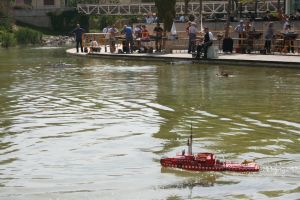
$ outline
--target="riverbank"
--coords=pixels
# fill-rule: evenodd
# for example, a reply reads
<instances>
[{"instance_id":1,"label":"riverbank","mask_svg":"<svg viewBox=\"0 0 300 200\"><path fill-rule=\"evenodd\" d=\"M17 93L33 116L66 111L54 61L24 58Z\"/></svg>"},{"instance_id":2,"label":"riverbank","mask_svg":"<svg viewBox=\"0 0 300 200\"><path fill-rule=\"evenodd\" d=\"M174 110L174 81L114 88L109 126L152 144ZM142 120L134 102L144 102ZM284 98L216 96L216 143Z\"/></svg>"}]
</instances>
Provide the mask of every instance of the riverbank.
<instances>
[{"instance_id":1,"label":"riverbank","mask_svg":"<svg viewBox=\"0 0 300 200\"><path fill-rule=\"evenodd\" d=\"M231 65L238 66L268 67L296 68L300 68L300 56L297 54L273 54L269 55L253 54L239 54L235 53L231 54L226 54L220 53L218 58L202 60L197 60L193 59L191 54L183 51L177 53L163 54L155 54L157 53L149 54L136 53L132 54L123 54L111 53L103 52L103 47L101 53L76 53L76 49L72 48L67 50L66 52L71 55L77 56L88 57L100 58L111 59L136 60L143 60L158 61L169 62L186 61L190 61L194 63L205 64Z\"/></svg>"},{"instance_id":2,"label":"riverbank","mask_svg":"<svg viewBox=\"0 0 300 200\"><path fill-rule=\"evenodd\" d=\"M74 37L66 36L58 35L60 36L51 36L45 35L47 36L43 36L42 39L41 45L44 46L59 46L70 45L74 43L75 42L75 38Z\"/></svg>"}]
</instances>

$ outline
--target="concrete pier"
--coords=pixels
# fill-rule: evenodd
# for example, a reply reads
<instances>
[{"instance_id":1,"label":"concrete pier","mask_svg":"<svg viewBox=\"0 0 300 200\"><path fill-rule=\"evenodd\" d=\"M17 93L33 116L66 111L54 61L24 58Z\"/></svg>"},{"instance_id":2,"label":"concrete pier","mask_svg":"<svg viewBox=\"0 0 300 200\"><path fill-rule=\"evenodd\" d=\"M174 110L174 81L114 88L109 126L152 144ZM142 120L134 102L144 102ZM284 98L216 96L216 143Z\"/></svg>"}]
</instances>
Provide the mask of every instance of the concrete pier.
<instances>
[{"instance_id":1,"label":"concrete pier","mask_svg":"<svg viewBox=\"0 0 300 200\"><path fill-rule=\"evenodd\" d=\"M67 49L67 53L75 56L91 57L98 58L114 59L129 60L143 60L160 61L167 62L186 61L190 61L194 63L205 64L233 65L238 66L268 67L298 68L300 69L300 54L273 54L269 55L253 54L239 54L235 53L231 54L227 54L219 53L219 58L209 59L202 60L204 59L197 60L191 57L193 56L183 51L179 51L175 53L163 54L165 53L156 53L148 54L142 53L124 54L101 52L104 51L93 53L76 53L76 49L75 48L71 49Z\"/></svg>"}]
</instances>

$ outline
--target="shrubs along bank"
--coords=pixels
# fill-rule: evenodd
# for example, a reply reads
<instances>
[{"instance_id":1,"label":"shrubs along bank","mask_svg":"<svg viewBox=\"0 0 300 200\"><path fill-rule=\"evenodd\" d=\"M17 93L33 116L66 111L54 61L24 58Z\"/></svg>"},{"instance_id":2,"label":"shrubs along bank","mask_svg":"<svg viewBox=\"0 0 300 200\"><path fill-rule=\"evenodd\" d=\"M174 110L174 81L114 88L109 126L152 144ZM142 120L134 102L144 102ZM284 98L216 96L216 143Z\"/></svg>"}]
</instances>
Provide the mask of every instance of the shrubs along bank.
<instances>
[{"instance_id":1,"label":"shrubs along bank","mask_svg":"<svg viewBox=\"0 0 300 200\"><path fill-rule=\"evenodd\" d=\"M47 15L51 18L52 29L47 30L42 28L33 26L25 23L17 22L19 26L14 25L14 21L11 16L7 15L0 14L0 46L7 48L11 46L22 45L52 45L56 46L63 45L71 43L73 38L66 36L57 36L58 34L69 35L71 30L73 30L78 22L85 30L89 30L89 17L84 15L79 14L75 9L71 9L66 11L58 12L49 12ZM43 36L42 32L50 36Z\"/></svg>"},{"instance_id":2,"label":"shrubs along bank","mask_svg":"<svg viewBox=\"0 0 300 200\"><path fill-rule=\"evenodd\" d=\"M38 31L28 28L13 28L12 30L8 30L2 27L0 27L0 40L1 46L6 48L17 45L26 45L30 44L34 45L37 44L41 44L42 40L42 33Z\"/></svg>"}]
</instances>

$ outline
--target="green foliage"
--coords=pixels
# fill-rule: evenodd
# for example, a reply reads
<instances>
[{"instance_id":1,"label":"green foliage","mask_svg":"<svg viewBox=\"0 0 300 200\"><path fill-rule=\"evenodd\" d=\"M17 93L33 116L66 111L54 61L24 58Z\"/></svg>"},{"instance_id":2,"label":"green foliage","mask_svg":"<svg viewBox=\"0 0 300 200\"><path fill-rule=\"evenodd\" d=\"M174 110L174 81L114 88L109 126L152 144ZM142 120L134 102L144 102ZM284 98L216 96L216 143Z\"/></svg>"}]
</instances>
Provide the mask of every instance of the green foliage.
<instances>
[{"instance_id":1,"label":"green foliage","mask_svg":"<svg viewBox=\"0 0 300 200\"><path fill-rule=\"evenodd\" d=\"M170 31L172 26L173 20L175 18L176 14L175 8L176 2L176 0L155 0L155 4L158 12L158 17L160 21L164 23L164 26L166 31Z\"/></svg>"},{"instance_id":2,"label":"green foliage","mask_svg":"<svg viewBox=\"0 0 300 200\"><path fill-rule=\"evenodd\" d=\"M116 17L114 16L101 16L99 21L101 22L99 22L100 26L100 30L101 30L109 25L113 25L111 24L115 23Z\"/></svg>"},{"instance_id":3,"label":"green foliage","mask_svg":"<svg viewBox=\"0 0 300 200\"><path fill-rule=\"evenodd\" d=\"M21 28L15 32L15 34L18 44L37 44L41 43L42 35L40 32L27 28Z\"/></svg>"},{"instance_id":4,"label":"green foliage","mask_svg":"<svg viewBox=\"0 0 300 200\"><path fill-rule=\"evenodd\" d=\"M0 27L3 27L5 30L12 31L12 29L13 19L10 17L4 17L6 18L2 18L0 21Z\"/></svg>"},{"instance_id":5,"label":"green foliage","mask_svg":"<svg viewBox=\"0 0 300 200\"><path fill-rule=\"evenodd\" d=\"M70 10L64 11L60 13L52 12L48 13L48 17L49 15L51 19L51 24L54 31L64 33L69 33L70 31L71 30L75 28L78 23L85 29L88 30L89 28L89 16L79 14L75 9L74 10Z\"/></svg>"},{"instance_id":6,"label":"green foliage","mask_svg":"<svg viewBox=\"0 0 300 200\"><path fill-rule=\"evenodd\" d=\"M12 33L5 31L1 30L3 31L0 30L0 38L1 46L7 48L11 46L15 46L16 44L16 40L13 33Z\"/></svg>"}]
</instances>

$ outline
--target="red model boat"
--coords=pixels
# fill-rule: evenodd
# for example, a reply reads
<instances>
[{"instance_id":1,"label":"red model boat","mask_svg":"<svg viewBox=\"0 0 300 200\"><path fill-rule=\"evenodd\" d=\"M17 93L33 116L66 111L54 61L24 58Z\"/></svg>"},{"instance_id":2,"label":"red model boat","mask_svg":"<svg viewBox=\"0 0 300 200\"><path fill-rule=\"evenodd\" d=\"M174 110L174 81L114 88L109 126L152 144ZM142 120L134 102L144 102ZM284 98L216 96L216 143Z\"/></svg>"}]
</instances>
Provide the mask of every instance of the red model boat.
<instances>
[{"instance_id":1,"label":"red model boat","mask_svg":"<svg viewBox=\"0 0 300 200\"><path fill-rule=\"evenodd\" d=\"M244 162L240 163L236 163L228 161L224 161L224 162L217 160L215 155L212 153L201 153L193 154L192 151L192 133L188 141L188 152L189 153L185 154L185 150L183 150L181 155L177 155L174 157L166 158L162 158L160 161L161 165L164 167L178 168L187 170L200 171L226 171L247 172L252 172L259 171L260 168L258 164L252 161L245 160Z\"/></svg>"}]
</instances>

